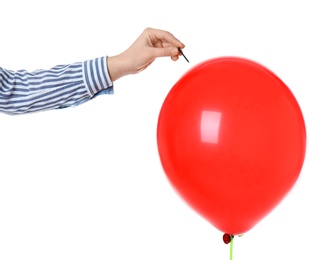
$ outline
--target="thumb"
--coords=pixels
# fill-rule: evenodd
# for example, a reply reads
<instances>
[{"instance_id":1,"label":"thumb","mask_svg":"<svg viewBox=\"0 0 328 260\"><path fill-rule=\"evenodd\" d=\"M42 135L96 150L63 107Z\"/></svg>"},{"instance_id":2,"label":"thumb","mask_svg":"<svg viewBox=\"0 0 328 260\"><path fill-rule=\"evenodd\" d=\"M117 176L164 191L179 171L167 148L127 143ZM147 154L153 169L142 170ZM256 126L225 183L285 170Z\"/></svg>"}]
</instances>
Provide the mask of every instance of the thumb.
<instances>
[{"instance_id":1,"label":"thumb","mask_svg":"<svg viewBox=\"0 0 328 260\"><path fill-rule=\"evenodd\" d=\"M164 57L175 56L179 55L179 52L177 47L164 47L162 48L154 48L154 55L157 57Z\"/></svg>"}]
</instances>

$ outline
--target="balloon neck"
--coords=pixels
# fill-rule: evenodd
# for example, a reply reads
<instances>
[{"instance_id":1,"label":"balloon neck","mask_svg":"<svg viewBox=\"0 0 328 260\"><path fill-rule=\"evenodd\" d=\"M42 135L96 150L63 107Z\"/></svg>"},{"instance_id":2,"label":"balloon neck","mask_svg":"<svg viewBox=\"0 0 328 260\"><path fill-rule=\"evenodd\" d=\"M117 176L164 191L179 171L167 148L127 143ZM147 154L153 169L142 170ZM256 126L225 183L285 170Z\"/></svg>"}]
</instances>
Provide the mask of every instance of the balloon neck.
<instances>
[{"instance_id":1,"label":"balloon neck","mask_svg":"<svg viewBox=\"0 0 328 260\"><path fill-rule=\"evenodd\" d=\"M223 240L225 244L228 244L233 240L234 236L235 235L225 233L223 236Z\"/></svg>"}]
</instances>

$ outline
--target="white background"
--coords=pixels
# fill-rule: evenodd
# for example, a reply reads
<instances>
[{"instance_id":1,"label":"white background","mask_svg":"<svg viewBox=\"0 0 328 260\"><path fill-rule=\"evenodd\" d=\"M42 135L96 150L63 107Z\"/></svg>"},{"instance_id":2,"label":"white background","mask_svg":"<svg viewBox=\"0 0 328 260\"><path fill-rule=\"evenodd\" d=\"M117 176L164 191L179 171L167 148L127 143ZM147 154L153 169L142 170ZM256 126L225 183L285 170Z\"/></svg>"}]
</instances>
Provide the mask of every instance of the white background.
<instances>
[{"instance_id":1,"label":"white background","mask_svg":"<svg viewBox=\"0 0 328 260\"><path fill-rule=\"evenodd\" d=\"M159 160L156 139L157 118L163 101L174 83L193 66L209 58L230 55L252 59L266 66L288 85L301 106L307 127L307 146L306 157L300 177L292 190L276 209L245 235L234 242L234 259L328 259L326 243L328 229L327 221L328 125L327 121L328 51L328 19L325 1L290 1L286 0L264 1L152 1L148 0L86 1L12 1L1 2L0 66L9 69L46 69L58 64L69 63L106 55L115 55L126 49L147 26L170 31L186 45L185 51L189 64L182 58L176 62L163 58L158 59L144 72L118 80L115 84L115 95L102 96L79 107L20 116L0 115L0 260L34 259L41 260L164 259L229 259L229 246L223 243L222 234L180 200L167 181Z\"/></svg>"}]
</instances>

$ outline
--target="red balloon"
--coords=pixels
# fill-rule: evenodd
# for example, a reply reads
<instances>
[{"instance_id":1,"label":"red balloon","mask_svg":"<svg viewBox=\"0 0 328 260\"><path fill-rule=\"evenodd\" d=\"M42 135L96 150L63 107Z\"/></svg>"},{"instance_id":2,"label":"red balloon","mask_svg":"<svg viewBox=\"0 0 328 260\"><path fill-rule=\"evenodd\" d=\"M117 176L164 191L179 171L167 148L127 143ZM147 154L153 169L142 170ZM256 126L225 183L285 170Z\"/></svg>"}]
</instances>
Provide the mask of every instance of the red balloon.
<instances>
[{"instance_id":1,"label":"red balloon","mask_svg":"<svg viewBox=\"0 0 328 260\"><path fill-rule=\"evenodd\" d=\"M161 162L165 173L173 187L185 202L214 226L221 231L232 235L245 233L252 228L278 205L296 183L303 165L306 147L306 131L302 112L296 99L290 90L278 77L265 67L248 59L233 57L222 57L208 60L199 64L186 73L171 89L162 105L158 120L157 131L157 146Z\"/></svg>"}]
</instances>

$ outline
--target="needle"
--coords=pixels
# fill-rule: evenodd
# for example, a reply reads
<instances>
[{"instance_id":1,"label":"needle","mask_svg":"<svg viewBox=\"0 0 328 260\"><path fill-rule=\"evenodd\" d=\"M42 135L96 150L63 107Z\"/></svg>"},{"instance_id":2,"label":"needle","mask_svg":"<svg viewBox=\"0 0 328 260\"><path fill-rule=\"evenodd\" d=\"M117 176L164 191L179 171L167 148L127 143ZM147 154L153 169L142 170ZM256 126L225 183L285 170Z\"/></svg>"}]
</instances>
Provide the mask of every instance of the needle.
<instances>
[{"instance_id":1,"label":"needle","mask_svg":"<svg viewBox=\"0 0 328 260\"><path fill-rule=\"evenodd\" d=\"M184 54L180 48L179 46L178 49L180 53L181 53L188 63L189 63L189 61Z\"/></svg>"}]
</instances>

